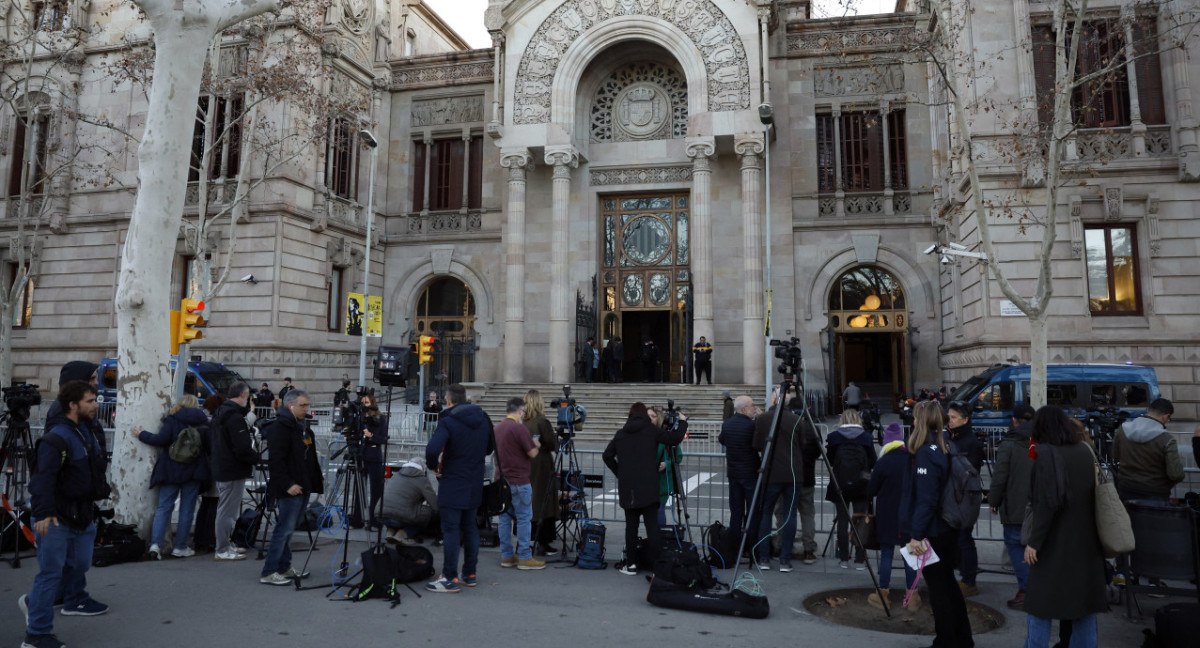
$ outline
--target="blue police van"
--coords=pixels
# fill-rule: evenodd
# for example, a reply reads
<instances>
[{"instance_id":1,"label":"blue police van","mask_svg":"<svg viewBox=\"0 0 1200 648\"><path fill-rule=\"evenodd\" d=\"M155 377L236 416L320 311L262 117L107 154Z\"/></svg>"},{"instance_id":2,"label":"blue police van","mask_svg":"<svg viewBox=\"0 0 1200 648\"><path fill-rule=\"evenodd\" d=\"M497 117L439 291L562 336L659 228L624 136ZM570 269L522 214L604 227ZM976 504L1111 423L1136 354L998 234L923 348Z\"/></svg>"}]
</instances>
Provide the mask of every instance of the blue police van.
<instances>
[{"instance_id":1,"label":"blue police van","mask_svg":"<svg viewBox=\"0 0 1200 648\"><path fill-rule=\"evenodd\" d=\"M197 361L188 361L183 393L193 394L202 402L210 395L219 393L223 394L233 383L246 381L234 370L226 367L224 363ZM98 371L97 400L100 405L99 418L106 426L110 426L115 415L118 369L116 358L106 358L101 361ZM173 356L169 364L169 369L173 373L176 366L176 361Z\"/></svg>"},{"instance_id":2,"label":"blue police van","mask_svg":"<svg viewBox=\"0 0 1200 648\"><path fill-rule=\"evenodd\" d=\"M1115 412L1132 417L1141 416L1152 401L1160 397L1158 380L1154 368L1125 364L1050 364L1047 369L1047 404L1060 406L1080 420ZM972 423L974 428L1008 428L1014 404L1030 402L1030 365L1021 365L996 365L973 377L954 390L949 400L969 404L973 410Z\"/></svg>"}]
</instances>

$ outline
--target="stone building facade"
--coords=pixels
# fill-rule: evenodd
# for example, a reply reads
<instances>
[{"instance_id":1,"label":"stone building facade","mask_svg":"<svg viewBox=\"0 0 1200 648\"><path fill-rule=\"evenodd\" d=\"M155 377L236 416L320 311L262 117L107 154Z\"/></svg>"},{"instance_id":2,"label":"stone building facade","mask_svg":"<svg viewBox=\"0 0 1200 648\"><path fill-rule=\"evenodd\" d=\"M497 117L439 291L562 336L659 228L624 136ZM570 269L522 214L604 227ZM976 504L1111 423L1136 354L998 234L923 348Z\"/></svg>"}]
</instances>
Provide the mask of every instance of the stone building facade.
<instances>
[{"instance_id":1,"label":"stone building facade","mask_svg":"<svg viewBox=\"0 0 1200 648\"><path fill-rule=\"evenodd\" d=\"M762 384L768 364L764 328L775 338L797 337L803 346L809 384L836 392L853 379L883 402L925 386L961 381L993 363L1028 359L1028 332L978 266L921 254L933 243L978 245L963 199L961 145L927 61L912 52L931 24L925 5L900 1L894 14L818 21L805 0L491 0L484 18L494 46L470 51L419 2L391 0L373 35L354 36L374 57L336 50L373 103L363 120L380 140L375 197L378 238L371 265L384 301L384 344L404 344L420 333L440 340L435 373L447 380L568 383L576 379L575 354L586 337L624 339L628 379L642 379L635 355L645 338L656 342L661 360L653 379L685 380L687 350L701 334L713 343L716 382ZM1195 416L1198 348L1194 327L1200 234L1195 225L1195 127L1190 80L1200 64L1166 51L1158 64L1164 123L1109 125L1082 134L1078 151L1111 150L1095 177L1061 196L1068 208L1056 254L1051 360L1068 362L1134 362L1157 367L1166 392ZM255 203L233 265L267 282L230 286L217 302L230 318L216 321L202 353L224 360L257 382L288 373L323 388L356 368L357 341L330 330L331 304L361 281L362 201L328 199L320 172L295 179L301 197L282 210L265 200ZM80 202L65 215L70 229L46 237L31 326L16 338L18 376L46 380L60 353L51 341L68 327L95 355L112 349L112 296L125 193L108 197L105 219ZM1016 0L988 7L967 26L981 51L992 54L996 100L1020 103L1036 96L1034 48L1020 48L1052 8ZM1101 226L1124 225L1136 240L1137 312L1098 312L1093 306L1099 285L1088 251L1099 249L1114 273L1114 237ZM1000 223L996 235L1006 267L1024 288L1035 267L1033 247L1018 227ZM988 191L999 196L1020 182L1021 168L998 160L981 174ZM775 127L765 130L758 113L769 103ZM365 196L366 158L360 157L358 196ZM72 294L93 305L73 313ZM80 245L96 261L80 265ZM1160 11L1182 11L1170 1ZM988 132L1003 137L998 121Z\"/></svg>"}]
</instances>

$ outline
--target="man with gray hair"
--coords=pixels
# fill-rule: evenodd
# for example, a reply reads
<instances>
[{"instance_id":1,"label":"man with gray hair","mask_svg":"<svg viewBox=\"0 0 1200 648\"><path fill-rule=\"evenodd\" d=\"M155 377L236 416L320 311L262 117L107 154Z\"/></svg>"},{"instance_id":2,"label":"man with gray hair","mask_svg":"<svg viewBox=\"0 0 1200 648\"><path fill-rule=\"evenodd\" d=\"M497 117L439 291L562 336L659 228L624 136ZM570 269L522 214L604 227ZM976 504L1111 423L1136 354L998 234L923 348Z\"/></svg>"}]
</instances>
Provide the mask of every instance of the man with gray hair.
<instances>
[{"instance_id":1,"label":"man with gray hair","mask_svg":"<svg viewBox=\"0 0 1200 648\"><path fill-rule=\"evenodd\" d=\"M323 493L323 478L318 460L315 439L305 421L310 407L309 396L305 390L291 389L285 396L274 423L267 431L269 476L267 490L277 507L277 522L271 538L260 580L264 584L285 586L308 575L292 568L290 542L297 523L306 506L310 493Z\"/></svg>"},{"instance_id":2,"label":"man with gray hair","mask_svg":"<svg viewBox=\"0 0 1200 648\"><path fill-rule=\"evenodd\" d=\"M729 485L730 529L740 536L756 482L756 476L760 460L759 454L753 446L755 430L754 418L758 412L752 398L747 395L739 395L733 402L735 413L723 423L718 439L725 451L727 463L727 480ZM749 528L757 530L758 525L757 519L752 519Z\"/></svg>"},{"instance_id":3,"label":"man with gray hair","mask_svg":"<svg viewBox=\"0 0 1200 648\"><path fill-rule=\"evenodd\" d=\"M250 400L251 394L249 386L243 382L237 382L229 387L226 392L227 400L222 403L213 417L211 428L213 432L211 455L212 474L217 487L219 497L215 522L215 561L232 561L245 559L245 550L231 545L231 535L239 513L245 489L245 481L252 476L254 466L259 460L259 454L254 450L252 435L246 416L251 412Z\"/></svg>"}]
</instances>

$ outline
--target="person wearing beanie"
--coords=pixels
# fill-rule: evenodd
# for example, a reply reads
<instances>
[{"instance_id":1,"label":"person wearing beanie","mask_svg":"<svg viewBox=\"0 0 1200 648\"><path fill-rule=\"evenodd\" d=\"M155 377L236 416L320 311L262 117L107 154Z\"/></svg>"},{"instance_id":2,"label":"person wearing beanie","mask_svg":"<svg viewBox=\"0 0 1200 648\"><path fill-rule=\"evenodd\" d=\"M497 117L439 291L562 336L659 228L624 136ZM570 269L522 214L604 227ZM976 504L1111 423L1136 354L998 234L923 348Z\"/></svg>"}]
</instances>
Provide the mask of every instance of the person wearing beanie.
<instances>
[{"instance_id":1,"label":"person wearing beanie","mask_svg":"<svg viewBox=\"0 0 1200 648\"><path fill-rule=\"evenodd\" d=\"M98 364L86 361L69 361L61 367L59 378L59 388L73 381L84 381L94 388L97 384L97 374ZM102 424L98 417L87 421L85 427L89 429L98 442L107 461L108 452L107 441ZM63 420L64 414L57 400L51 403L47 413L43 429L48 430Z\"/></svg>"},{"instance_id":2,"label":"person wearing beanie","mask_svg":"<svg viewBox=\"0 0 1200 648\"><path fill-rule=\"evenodd\" d=\"M881 454L872 471L867 493L875 500L876 528L880 549L878 570L880 591L885 598L889 596L894 549L908 540L907 531L900 528L899 519L900 496L905 472L908 467L907 462L908 454L904 446L903 429L899 422L892 422L884 430ZM878 593L873 592L867 596L870 606L882 609L883 605ZM911 588L916 573L905 564L906 587ZM914 592L908 610L914 611L921 606L919 595ZM895 607L895 603L889 598L889 608Z\"/></svg>"}]
</instances>

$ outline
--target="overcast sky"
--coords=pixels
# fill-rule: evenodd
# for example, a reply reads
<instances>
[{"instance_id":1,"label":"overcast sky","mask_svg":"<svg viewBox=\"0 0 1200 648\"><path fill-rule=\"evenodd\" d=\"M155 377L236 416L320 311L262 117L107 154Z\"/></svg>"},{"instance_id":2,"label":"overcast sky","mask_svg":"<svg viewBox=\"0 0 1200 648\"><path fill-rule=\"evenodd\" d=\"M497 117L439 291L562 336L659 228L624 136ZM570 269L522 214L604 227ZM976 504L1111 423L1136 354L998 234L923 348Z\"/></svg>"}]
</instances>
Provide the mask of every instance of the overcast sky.
<instances>
[{"instance_id":1,"label":"overcast sky","mask_svg":"<svg viewBox=\"0 0 1200 648\"><path fill-rule=\"evenodd\" d=\"M474 48L491 47L491 41L483 24L483 14L488 4L487 0L425 0L426 4L431 7L444 19ZM856 10L850 10L851 14L889 13L895 8L896 0L816 0L814 15L824 15L829 16L846 14L847 10L843 5L847 3L853 4Z\"/></svg>"}]
</instances>

